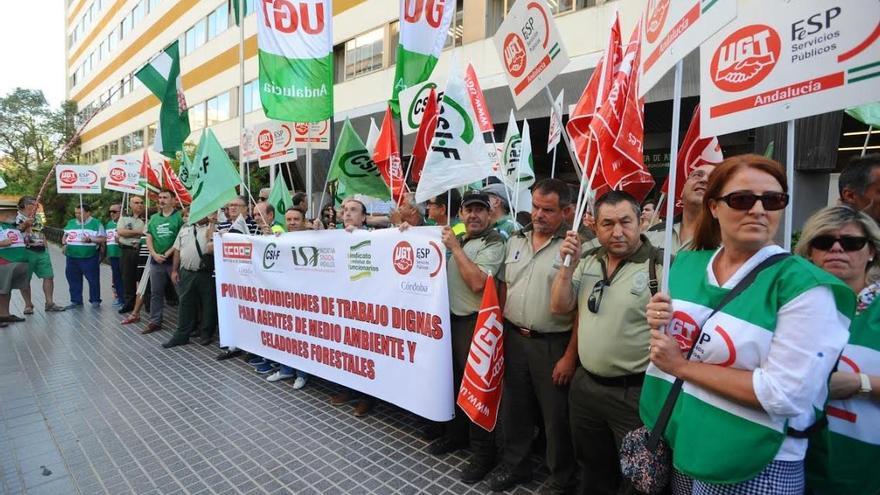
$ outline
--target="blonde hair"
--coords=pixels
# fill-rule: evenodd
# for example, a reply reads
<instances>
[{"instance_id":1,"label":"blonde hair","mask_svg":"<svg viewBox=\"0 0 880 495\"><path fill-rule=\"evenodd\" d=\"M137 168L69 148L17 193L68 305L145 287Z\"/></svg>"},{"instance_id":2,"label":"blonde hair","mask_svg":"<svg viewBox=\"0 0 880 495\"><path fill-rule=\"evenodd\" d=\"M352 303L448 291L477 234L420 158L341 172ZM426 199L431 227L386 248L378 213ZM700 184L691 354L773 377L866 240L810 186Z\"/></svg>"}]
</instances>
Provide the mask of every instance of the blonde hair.
<instances>
[{"instance_id":1,"label":"blonde hair","mask_svg":"<svg viewBox=\"0 0 880 495\"><path fill-rule=\"evenodd\" d=\"M880 266L880 229L871 217L848 206L841 205L823 208L810 217L805 224L798 242L794 249L795 253L809 260L812 249L810 245L816 237L829 233L851 223L859 225L867 238L869 244L873 249L875 254L873 260L868 265L868 269L872 266Z\"/></svg>"}]
</instances>

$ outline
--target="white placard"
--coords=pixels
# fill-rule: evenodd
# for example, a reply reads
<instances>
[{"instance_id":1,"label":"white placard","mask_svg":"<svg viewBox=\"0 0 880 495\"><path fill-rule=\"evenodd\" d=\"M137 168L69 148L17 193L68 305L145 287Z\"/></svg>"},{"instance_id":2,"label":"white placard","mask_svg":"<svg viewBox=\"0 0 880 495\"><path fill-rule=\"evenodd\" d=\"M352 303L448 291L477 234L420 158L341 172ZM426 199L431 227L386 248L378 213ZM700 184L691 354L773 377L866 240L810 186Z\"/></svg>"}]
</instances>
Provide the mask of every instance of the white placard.
<instances>
[{"instance_id":1,"label":"white placard","mask_svg":"<svg viewBox=\"0 0 880 495\"><path fill-rule=\"evenodd\" d=\"M698 47L702 42L736 17L737 9L737 0L648 0L643 16L641 43L641 67L640 96L646 94L676 63Z\"/></svg>"},{"instance_id":2,"label":"white placard","mask_svg":"<svg viewBox=\"0 0 880 495\"><path fill-rule=\"evenodd\" d=\"M243 129L241 134L242 152L242 160L247 161L258 161L260 167L266 167L274 164L295 161L297 156L296 148L303 149L307 147L309 124L274 121L269 121L261 124ZM326 120L322 122L312 123L311 144L312 149L329 149L330 121Z\"/></svg>"},{"instance_id":3,"label":"white placard","mask_svg":"<svg viewBox=\"0 0 880 495\"><path fill-rule=\"evenodd\" d=\"M793 2L782 0L740 0L737 18L705 42L700 48L701 130L702 136L714 136L828 112L880 100L880 4L875 0L800 0Z\"/></svg>"},{"instance_id":4,"label":"white placard","mask_svg":"<svg viewBox=\"0 0 880 495\"><path fill-rule=\"evenodd\" d=\"M98 165L84 165L60 164L56 166L56 176L57 192L60 194L101 194L101 185L99 169Z\"/></svg>"},{"instance_id":5,"label":"white placard","mask_svg":"<svg viewBox=\"0 0 880 495\"><path fill-rule=\"evenodd\" d=\"M556 27L553 13L543 0L517 0L505 17L493 38L516 108L520 109L561 72L568 63L569 59Z\"/></svg>"},{"instance_id":6,"label":"white placard","mask_svg":"<svg viewBox=\"0 0 880 495\"><path fill-rule=\"evenodd\" d=\"M416 227L402 233L397 229L347 232L342 230L293 232L275 236L215 235L215 259L221 344L234 346L395 404L434 421L449 421L454 413L445 250L440 239L441 227Z\"/></svg>"},{"instance_id":7,"label":"white placard","mask_svg":"<svg viewBox=\"0 0 880 495\"><path fill-rule=\"evenodd\" d=\"M402 130L404 135L412 134L417 132L421 122L431 89L434 88L436 93L438 110L439 110L445 84L446 77L434 73L431 78L421 83L412 86L404 90L399 93L399 100L401 112L401 116Z\"/></svg>"},{"instance_id":8,"label":"white placard","mask_svg":"<svg viewBox=\"0 0 880 495\"><path fill-rule=\"evenodd\" d=\"M112 190L139 195L143 195L145 191L140 184L140 174L141 162L137 159L125 156L115 155L111 155L104 186L107 190Z\"/></svg>"}]
</instances>

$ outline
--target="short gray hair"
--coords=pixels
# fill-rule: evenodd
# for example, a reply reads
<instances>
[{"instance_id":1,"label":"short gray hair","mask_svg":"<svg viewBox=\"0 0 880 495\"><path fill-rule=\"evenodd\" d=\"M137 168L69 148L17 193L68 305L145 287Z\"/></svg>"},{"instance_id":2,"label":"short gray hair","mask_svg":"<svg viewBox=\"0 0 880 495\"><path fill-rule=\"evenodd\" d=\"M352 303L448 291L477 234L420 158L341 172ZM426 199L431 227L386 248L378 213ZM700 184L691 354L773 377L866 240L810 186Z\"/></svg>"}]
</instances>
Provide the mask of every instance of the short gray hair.
<instances>
[{"instance_id":1,"label":"short gray hair","mask_svg":"<svg viewBox=\"0 0 880 495\"><path fill-rule=\"evenodd\" d=\"M845 205L839 205L823 208L810 217L805 224L798 242L794 249L795 253L805 258L810 259L812 241L817 237L831 232L851 223L859 225L868 239L869 245L874 249L875 255L873 261L869 263L868 267L875 266L880 266L880 257L875 253L880 253L880 229L871 217L864 213Z\"/></svg>"}]
</instances>

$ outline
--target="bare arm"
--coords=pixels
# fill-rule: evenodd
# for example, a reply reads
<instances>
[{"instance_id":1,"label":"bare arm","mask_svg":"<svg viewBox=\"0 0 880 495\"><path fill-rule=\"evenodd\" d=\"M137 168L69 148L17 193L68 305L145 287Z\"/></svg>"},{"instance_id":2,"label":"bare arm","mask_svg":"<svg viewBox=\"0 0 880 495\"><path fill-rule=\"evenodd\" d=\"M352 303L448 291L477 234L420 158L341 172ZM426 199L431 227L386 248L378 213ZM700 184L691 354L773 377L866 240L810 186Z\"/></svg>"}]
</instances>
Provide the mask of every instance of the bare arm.
<instances>
[{"instance_id":1,"label":"bare arm","mask_svg":"<svg viewBox=\"0 0 880 495\"><path fill-rule=\"evenodd\" d=\"M563 259L570 255L572 262L569 267L561 266L554 279L551 288L551 297L550 308L551 312L558 314L562 314L570 312L574 310L577 302L575 292L572 286L572 280L574 271L580 259L580 246L576 232L569 231L560 249L560 254Z\"/></svg>"}]
</instances>

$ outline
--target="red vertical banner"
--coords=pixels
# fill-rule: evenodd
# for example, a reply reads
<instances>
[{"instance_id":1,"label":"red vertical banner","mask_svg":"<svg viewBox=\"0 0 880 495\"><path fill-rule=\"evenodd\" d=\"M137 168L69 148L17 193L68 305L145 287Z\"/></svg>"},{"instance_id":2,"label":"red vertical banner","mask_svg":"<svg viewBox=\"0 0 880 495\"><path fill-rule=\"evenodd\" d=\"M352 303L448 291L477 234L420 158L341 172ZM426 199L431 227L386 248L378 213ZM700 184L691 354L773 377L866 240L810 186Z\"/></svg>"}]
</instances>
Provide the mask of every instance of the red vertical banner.
<instances>
[{"instance_id":1,"label":"red vertical banner","mask_svg":"<svg viewBox=\"0 0 880 495\"><path fill-rule=\"evenodd\" d=\"M422 119L417 132L416 139L412 153L412 158L410 176L414 182L418 182L421 176L421 172L436 128L438 115L438 109L436 93L433 87L430 91L427 104L423 113Z\"/></svg>"},{"instance_id":2,"label":"red vertical banner","mask_svg":"<svg viewBox=\"0 0 880 495\"><path fill-rule=\"evenodd\" d=\"M494 279L489 275L484 289L481 307L473 335L469 354L457 400L457 404L473 422L489 432L494 430L497 420L502 392L502 384L504 373L504 356L503 315L498 300Z\"/></svg>"},{"instance_id":3,"label":"red vertical banner","mask_svg":"<svg viewBox=\"0 0 880 495\"><path fill-rule=\"evenodd\" d=\"M393 198L398 203L400 198L405 189L403 172L396 134L394 129L395 125L391 113L391 108L387 107L373 155L373 160L378 168L384 180L389 187Z\"/></svg>"}]
</instances>

